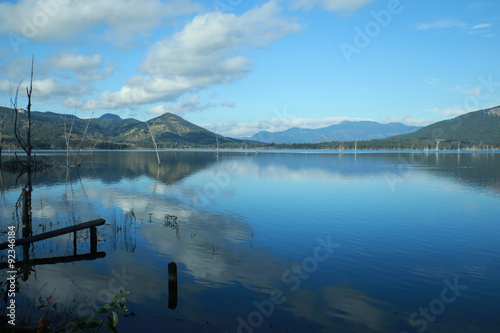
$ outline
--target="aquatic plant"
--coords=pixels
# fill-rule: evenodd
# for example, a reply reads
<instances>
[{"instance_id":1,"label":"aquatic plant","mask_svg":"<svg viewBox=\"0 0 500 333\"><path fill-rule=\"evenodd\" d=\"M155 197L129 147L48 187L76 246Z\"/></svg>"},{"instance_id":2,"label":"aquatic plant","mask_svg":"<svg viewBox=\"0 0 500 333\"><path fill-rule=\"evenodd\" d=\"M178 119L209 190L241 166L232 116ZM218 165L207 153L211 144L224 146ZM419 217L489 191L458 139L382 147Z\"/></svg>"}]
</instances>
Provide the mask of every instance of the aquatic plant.
<instances>
[{"instance_id":1,"label":"aquatic plant","mask_svg":"<svg viewBox=\"0 0 500 333\"><path fill-rule=\"evenodd\" d=\"M86 318L75 318L64 321L58 326L61 326L55 333L70 332L88 332L86 331L99 332L104 327L110 332L118 332L116 327L120 316L126 316L125 312L129 311L128 310L125 304L127 301L125 297L130 292L120 290L121 296L113 295L113 299L111 302L96 310L96 314L93 316ZM105 314L103 319L97 315L98 314ZM68 313L68 317L72 316ZM40 328L40 321L39 326Z\"/></svg>"}]
</instances>

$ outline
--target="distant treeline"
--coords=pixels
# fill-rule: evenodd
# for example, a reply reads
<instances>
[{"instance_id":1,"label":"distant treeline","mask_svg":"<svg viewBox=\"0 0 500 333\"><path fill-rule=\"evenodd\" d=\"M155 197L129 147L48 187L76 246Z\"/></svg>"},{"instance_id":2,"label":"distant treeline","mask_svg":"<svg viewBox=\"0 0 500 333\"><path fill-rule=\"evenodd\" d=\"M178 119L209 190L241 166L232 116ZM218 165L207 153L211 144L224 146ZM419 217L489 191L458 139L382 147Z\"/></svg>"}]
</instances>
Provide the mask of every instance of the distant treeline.
<instances>
[{"instance_id":1,"label":"distant treeline","mask_svg":"<svg viewBox=\"0 0 500 333\"><path fill-rule=\"evenodd\" d=\"M399 150L434 150L437 146L439 150L475 150L500 149L500 142L494 145L485 145L481 143L477 144L472 144L468 142L448 141L440 141L439 144L434 140L413 140L388 138L386 139L378 139L362 141L335 142L313 143L279 144L270 144L269 146L275 149L309 149L348 150Z\"/></svg>"}]
</instances>

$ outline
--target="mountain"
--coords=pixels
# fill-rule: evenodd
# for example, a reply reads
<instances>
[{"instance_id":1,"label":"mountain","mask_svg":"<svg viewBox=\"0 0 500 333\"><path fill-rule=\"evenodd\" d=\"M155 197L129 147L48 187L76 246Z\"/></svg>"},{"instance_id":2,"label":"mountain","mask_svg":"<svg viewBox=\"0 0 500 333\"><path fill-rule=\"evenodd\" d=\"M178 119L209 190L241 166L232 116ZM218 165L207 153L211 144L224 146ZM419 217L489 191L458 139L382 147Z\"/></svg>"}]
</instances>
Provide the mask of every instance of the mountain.
<instances>
[{"instance_id":1,"label":"mountain","mask_svg":"<svg viewBox=\"0 0 500 333\"><path fill-rule=\"evenodd\" d=\"M421 128L416 126L407 126L400 123L395 123L383 124L371 121L361 121L357 122L349 121L343 121L342 123L318 129L313 129L293 128L280 132L276 132L262 131L254 135L248 139L268 143L284 144L297 143L316 143L334 141L347 141L364 140L379 139L401 134L411 133Z\"/></svg>"},{"instance_id":2,"label":"mountain","mask_svg":"<svg viewBox=\"0 0 500 333\"><path fill-rule=\"evenodd\" d=\"M99 119L110 120L119 120L123 119L118 115L109 113L105 113L107 114L103 114L100 118L99 116Z\"/></svg>"},{"instance_id":3,"label":"mountain","mask_svg":"<svg viewBox=\"0 0 500 333\"><path fill-rule=\"evenodd\" d=\"M240 142L241 141L220 136L199 126L195 125L172 113L166 113L147 122L131 127L128 131L123 131L115 137L118 142L134 142L138 143L142 146L147 145L151 140L151 136L148 129L148 125L153 133L158 144L169 143L174 143L178 145L186 144L207 145L216 145L218 140L220 144Z\"/></svg>"},{"instance_id":4,"label":"mountain","mask_svg":"<svg viewBox=\"0 0 500 333\"><path fill-rule=\"evenodd\" d=\"M440 121L422 128L414 133L396 136L389 139L393 140L408 141L421 140L426 140L435 142L438 140L449 143L459 143L469 146L484 144L482 145L493 145L500 146L500 105L492 108L467 113L449 120Z\"/></svg>"},{"instance_id":5,"label":"mountain","mask_svg":"<svg viewBox=\"0 0 500 333\"><path fill-rule=\"evenodd\" d=\"M236 146L240 147L245 144L243 141L220 136L203 128L191 123L176 115L167 113L150 120L146 123L132 118L122 119L118 116L110 114L103 115L99 118L82 119L73 115L64 115L56 113L31 111L32 125L32 145L37 149L66 149L66 137L71 131L70 148L76 148L80 146L87 148L95 147L102 149L121 149L154 148L150 132L154 135L158 148L182 148L191 147L208 148L215 147L218 141L221 146L230 147ZM13 109L0 107L0 118L5 125L2 132L5 141L3 146L18 147L13 130ZM27 120L26 111L20 110L18 114L18 121L21 125L21 132L25 136Z\"/></svg>"}]
</instances>

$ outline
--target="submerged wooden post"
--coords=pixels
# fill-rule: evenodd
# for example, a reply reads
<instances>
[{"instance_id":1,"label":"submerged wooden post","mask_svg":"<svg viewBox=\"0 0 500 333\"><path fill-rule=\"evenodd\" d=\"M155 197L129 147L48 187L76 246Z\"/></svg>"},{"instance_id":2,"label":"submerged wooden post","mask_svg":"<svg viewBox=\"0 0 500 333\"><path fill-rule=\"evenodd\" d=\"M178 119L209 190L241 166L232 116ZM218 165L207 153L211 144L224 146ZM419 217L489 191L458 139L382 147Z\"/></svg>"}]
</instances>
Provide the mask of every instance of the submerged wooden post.
<instances>
[{"instance_id":1,"label":"submerged wooden post","mask_svg":"<svg viewBox=\"0 0 500 333\"><path fill-rule=\"evenodd\" d=\"M74 231L73 235L73 239L74 253L75 257L77 254L77 231Z\"/></svg>"},{"instance_id":2,"label":"submerged wooden post","mask_svg":"<svg viewBox=\"0 0 500 333\"><path fill-rule=\"evenodd\" d=\"M177 266L175 262L172 262L168 264L168 273L169 277L168 286L169 293L168 306L169 309L175 309L177 305Z\"/></svg>"},{"instance_id":3,"label":"submerged wooden post","mask_svg":"<svg viewBox=\"0 0 500 333\"><path fill-rule=\"evenodd\" d=\"M90 226L90 248L91 254L93 254L97 253L97 228L96 226L92 226L91 228Z\"/></svg>"}]
</instances>

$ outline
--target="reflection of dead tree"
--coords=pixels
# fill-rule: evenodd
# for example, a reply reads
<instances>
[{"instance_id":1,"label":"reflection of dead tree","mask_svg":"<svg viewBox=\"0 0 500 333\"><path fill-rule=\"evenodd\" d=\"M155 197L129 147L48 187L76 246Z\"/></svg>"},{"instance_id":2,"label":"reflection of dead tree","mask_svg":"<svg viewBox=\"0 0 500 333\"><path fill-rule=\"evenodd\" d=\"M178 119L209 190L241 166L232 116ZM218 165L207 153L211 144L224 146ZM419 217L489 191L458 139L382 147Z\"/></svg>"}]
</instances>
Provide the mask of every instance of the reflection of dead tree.
<instances>
[{"instance_id":1,"label":"reflection of dead tree","mask_svg":"<svg viewBox=\"0 0 500 333\"><path fill-rule=\"evenodd\" d=\"M147 205L146 207L146 211L148 209L151 203L151 202L155 196L155 195L157 188L159 180L160 168L159 169L158 167L157 172L155 183L153 187L153 190ZM150 218L151 220L151 217Z\"/></svg>"},{"instance_id":2,"label":"reflection of dead tree","mask_svg":"<svg viewBox=\"0 0 500 333\"><path fill-rule=\"evenodd\" d=\"M32 236L32 183L31 176L32 172L28 170L26 174L28 178L27 181L27 185L22 188L21 194L15 206L13 217L17 222L17 227L21 226L22 233L22 237L24 238ZM27 264L30 259L30 248L29 244L23 244L23 267L19 271L20 275L25 282L29 277L30 269L24 265ZM21 210L21 224L19 224L19 210Z\"/></svg>"},{"instance_id":3,"label":"reflection of dead tree","mask_svg":"<svg viewBox=\"0 0 500 333\"><path fill-rule=\"evenodd\" d=\"M2 156L2 151L4 140L3 135L3 131L5 127L6 123L6 115L4 114L0 119L0 162L1 164Z\"/></svg>"},{"instance_id":4,"label":"reflection of dead tree","mask_svg":"<svg viewBox=\"0 0 500 333\"><path fill-rule=\"evenodd\" d=\"M21 147L25 151L27 158L27 162L25 163L20 161L16 153L16 159L23 169L30 172L33 168L32 156L31 156L33 147L31 144L31 102L33 83L33 81L34 55L32 58L31 74L30 85L26 89L28 99L28 103L26 112L27 114L27 128L26 141L22 140L21 135L18 124L18 113L19 113L17 100L18 100L19 89L22 83L22 81L17 87L14 99L11 98L11 104L14 111L14 134L17 141Z\"/></svg>"},{"instance_id":5,"label":"reflection of dead tree","mask_svg":"<svg viewBox=\"0 0 500 333\"><path fill-rule=\"evenodd\" d=\"M177 221L177 216L165 214L165 221L164 225L176 231L176 235L177 239L180 239L179 228L179 224Z\"/></svg>"}]
</instances>

